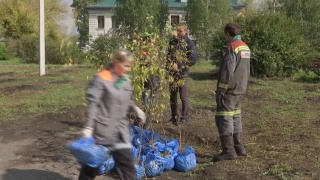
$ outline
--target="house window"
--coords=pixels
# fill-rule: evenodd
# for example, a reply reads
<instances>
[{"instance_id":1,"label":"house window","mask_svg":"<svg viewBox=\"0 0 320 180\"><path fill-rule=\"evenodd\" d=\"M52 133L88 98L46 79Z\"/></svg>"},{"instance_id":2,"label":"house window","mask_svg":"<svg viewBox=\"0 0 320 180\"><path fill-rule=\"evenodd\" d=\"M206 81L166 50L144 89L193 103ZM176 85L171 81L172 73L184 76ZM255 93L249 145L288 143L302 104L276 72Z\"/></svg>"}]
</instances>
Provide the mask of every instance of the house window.
<instances>
[{"instance_id":1,"label":"house window","mask_svg":"<svg viewBox=\"0 0 320 180\"><path fill-rule=\"evenodd\" d=\"M98 16L98 28L104 28L105 26L105 20L104 16Z\"/></svg>"},{"instance_id":2,"label":"house window","mask_svg":"<svg viewBox=\"0 0 320 180\"><path fill-rule=\"evenodd\" d=\"M119 23L117 23L116 18L115 16L111 16L112 26L113 29L115 29L119 27Z\"/></svg>"},{"instance_id":3,"label":"house window","mask_svg":"<svg viewBox=\"0 0 320 180\"><path fill-rule=\"evenodd\" d=\"M172 15L171 18L171 25L174 26L178 25L179 24L179 20L180 20L178 15Z\"/></svg>"}]
</instances>

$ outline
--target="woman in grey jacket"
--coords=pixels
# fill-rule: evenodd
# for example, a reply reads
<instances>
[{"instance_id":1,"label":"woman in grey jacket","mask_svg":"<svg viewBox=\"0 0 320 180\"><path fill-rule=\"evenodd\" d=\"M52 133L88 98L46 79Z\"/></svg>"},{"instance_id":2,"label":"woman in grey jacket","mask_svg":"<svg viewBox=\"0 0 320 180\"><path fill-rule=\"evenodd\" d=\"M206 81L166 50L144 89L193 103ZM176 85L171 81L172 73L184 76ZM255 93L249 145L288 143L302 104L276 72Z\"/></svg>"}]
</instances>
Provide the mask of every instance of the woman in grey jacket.
<instances>
[{"instance_id":1,"label":"woman in grey jacket","mask_svg":"<svg viewBox=\"0 0 320 180\"><path fill-rule=\"evenodd\" d=\"M127 73L130 72L133 65L134 60L130 52L125 50L119 50L113 54L111 65L95 75L89 84L86 96L88 103L87 115L85 125L82 131L82 137L91 137L93 136L97 144L101 144L111 150L115 163L116 168L121 180L135 180L135 169L132 155L131 154L131 147L129 127L129 122L127 117L127 113L131 107L140 119L140 123L144 124L146 120L145 113L140 108L136 106L132 99L133 89ZM83 166L79 176L79 180L93 180L96 176L98 172L98 168L94 168L87 166Z\"/></svg>"}]
</instances>

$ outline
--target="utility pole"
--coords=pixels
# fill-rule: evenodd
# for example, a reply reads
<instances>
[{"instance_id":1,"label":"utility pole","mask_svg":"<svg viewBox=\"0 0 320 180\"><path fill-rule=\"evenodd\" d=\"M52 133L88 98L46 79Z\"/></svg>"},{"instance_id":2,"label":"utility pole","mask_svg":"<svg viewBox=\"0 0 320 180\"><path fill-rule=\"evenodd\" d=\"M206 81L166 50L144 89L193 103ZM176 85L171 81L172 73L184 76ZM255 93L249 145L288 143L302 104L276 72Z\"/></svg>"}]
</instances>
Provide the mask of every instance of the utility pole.
<instances>
[{"instance_id":1,"label":"utility pole","mask_svg":"<svg viewBox=\"0 0 320 180\"><path fill-rule=\"evenodd\" d=\"M45 21L44 4L44 0L39 0L39 19L39 26L40 31L39 35L40 43L40 59L39 64L40 72L40 76L45 75Z\"/></svg>"}]
</instances>

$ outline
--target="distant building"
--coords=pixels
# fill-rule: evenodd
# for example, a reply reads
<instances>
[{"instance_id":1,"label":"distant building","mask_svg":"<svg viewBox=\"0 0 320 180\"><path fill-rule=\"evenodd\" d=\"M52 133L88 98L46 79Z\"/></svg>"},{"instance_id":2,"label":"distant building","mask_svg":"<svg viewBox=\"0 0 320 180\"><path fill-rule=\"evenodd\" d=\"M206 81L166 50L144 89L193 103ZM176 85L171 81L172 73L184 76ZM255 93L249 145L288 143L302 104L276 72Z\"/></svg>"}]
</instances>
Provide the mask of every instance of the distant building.
<instances>
[{"instance_id":1,"label":"distant building","mask_svg":"<svg viewBox=\"0 0 320 180\"><path fill-rule=\"evenodd\" d=\"M114 29L118 27L114 18L114 14L113 10L116 6L116 0L100 0L100 1L94 4L92 4L87 7L89 14L89 32L90 40L92 40L96 39L99 35L103 35L107 33L108 33L109 30ZM169 23L173 24L177 24L184 21L184 17L186 13L185 8L187 5L187 0L167 0L168 1L169 17ZM231 5L234 9L235 11L240 12L244 5L234 2L233 1L235 0L231 0Z\"/></svg>"}]
</instances>

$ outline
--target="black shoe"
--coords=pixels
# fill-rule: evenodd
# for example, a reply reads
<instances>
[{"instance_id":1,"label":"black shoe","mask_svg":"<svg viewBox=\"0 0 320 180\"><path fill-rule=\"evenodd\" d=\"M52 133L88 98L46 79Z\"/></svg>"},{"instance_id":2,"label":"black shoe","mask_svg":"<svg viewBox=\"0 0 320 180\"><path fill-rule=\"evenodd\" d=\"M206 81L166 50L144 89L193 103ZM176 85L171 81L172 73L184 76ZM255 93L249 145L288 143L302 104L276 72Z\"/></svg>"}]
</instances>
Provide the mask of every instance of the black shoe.
<instances>
[{"instance_id":1,"label":"black shoe","mask_svg":"<svg viewBox=\"0 0 320 180\"><path fill-rule=\"evenodd\" d=\"M245 156L243 157L247 156L247 154L241 140L242 139L241 135L242 137L241 133L235 133L234 135L233 133L234 143L234 147L236 152L238 156Z\"/></svg>"},{"instance_id":2,"label":"black shoe","mask_svg":"<svg viewBox=\"0 0 320 180\"><path fill-rule=\"evenodd\" d=\"M221 136L220 139L222 148L222 152L219 154L213 157L213 162L215 162L227 160L232 160L237 158L238 157L234 148L234 142L232 134L231 136Z\"/></svg>"},{"instance_id":3,"label":"black shoe","mask_svg":"<svg viewBox=\"0 0 320 180\"><path fill-rule=\"evenodd\" d=\"M213 162L223 161L228 160L232 160L237 158L238 156L234 153L229 153L231 152L225 153L227 152L221 152L221 153L217 155L212 158Z\"/></svg>"}]
</instances>

